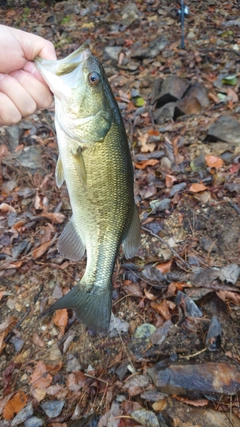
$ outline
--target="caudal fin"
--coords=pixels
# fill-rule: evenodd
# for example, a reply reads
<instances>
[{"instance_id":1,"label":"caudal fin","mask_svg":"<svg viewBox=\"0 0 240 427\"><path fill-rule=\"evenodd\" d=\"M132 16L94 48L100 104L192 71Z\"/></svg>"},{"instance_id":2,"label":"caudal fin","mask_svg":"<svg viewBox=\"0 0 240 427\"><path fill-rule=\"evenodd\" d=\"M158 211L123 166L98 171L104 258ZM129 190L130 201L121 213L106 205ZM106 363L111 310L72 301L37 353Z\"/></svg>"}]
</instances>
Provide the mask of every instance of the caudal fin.
<instances>
[{"instance_id":1,"label":"caudal fin","mask_svg":"<svg viewBox=\"0 0 240 427\"><path fill-rule=\"evenodd\" d=\"M88 327L95 330L106 333L108 330L110 322L111 314L112 297L111 286L105 288L93 287L91 292L83 291L80 286L80 283L64 296L57 301L43 313L44 315L56 310L66 308L73 309L75 312L79 321Z\"/></svg>"}]
</instances>

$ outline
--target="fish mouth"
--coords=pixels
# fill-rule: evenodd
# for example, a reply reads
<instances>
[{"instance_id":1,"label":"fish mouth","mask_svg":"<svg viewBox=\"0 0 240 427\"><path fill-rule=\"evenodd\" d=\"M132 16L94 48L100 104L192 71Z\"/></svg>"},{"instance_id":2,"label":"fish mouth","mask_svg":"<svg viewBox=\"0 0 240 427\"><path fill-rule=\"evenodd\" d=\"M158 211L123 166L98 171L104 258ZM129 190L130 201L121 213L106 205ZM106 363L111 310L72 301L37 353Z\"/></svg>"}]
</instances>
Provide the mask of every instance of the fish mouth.
<instances>
[{"instance_id":1,"label":"fish mouth","mask_svg":"<svg viewBox=\"0 0 240 427\"><path fill-rule=\"evenodd\" d=\"M46 60L39 57L35 58L35 62L38 69L43 76L46 77L46 71L50 72L58 76L62 76L70 73L77 68L80 63L84 62L91 56L91 52L88 44L84 42L84 44L80 46L77 50L73 52L64 59L56 60Z\"/></svg>"}]
</instances>

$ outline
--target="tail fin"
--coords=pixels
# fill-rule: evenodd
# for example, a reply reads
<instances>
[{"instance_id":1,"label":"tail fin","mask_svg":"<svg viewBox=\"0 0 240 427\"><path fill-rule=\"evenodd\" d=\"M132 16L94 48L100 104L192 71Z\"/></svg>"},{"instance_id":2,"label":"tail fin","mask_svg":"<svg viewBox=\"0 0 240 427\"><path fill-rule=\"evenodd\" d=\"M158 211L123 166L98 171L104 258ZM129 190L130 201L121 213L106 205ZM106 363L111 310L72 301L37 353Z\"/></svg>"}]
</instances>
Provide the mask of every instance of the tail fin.
<instances>
[{"instance_id":1,"label":"tail fin","mask_svg":"<svg viewBox=\"0 0 240 427\"><path fill-rule=\"evenodd\" d=\"M43 313L45 315L50 313L55 310L66 308L69 308L74 310L79 321L90 328L98 331L107 333L110 324L112 300L112 293L111 286L102 288L96 286L89 292L83 291L80 286L80 282L68 293L57 301Z\"/></svg>"}]
</instances>

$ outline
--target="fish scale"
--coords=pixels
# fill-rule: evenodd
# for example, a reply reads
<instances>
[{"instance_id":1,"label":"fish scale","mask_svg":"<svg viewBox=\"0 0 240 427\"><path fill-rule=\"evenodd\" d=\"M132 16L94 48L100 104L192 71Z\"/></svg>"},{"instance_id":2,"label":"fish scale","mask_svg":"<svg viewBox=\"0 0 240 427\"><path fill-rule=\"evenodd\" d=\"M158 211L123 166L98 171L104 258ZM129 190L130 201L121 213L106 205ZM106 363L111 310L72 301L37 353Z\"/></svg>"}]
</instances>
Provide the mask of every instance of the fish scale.
<instances>
[{"instance_id":1,"label":"fish scale","mask_svg":"<svg viewBox=\"0 0 240 427\"><path fill-rule=\"evenodd\" d=\"M83 277L73 289L49 308L46 313L63 308L74 309L79 320L88 326L99 331L107 332L111 318L112 277L119 248L122 243L125 256L129 258L135 254L140 242L140 228L137 210L134 202L133 183L133 168L125 129L117 103L113 95L102 65L91 53L87 45L83 45L65 59L57 61L36 60L37 67L55 95L55 120L59 152L59 158L56 169L56 178L59 188L66 180L73 216L59 237L58 248L63 256L77 261L87 251L87 265Z\"/></svg>"}]
</instances>

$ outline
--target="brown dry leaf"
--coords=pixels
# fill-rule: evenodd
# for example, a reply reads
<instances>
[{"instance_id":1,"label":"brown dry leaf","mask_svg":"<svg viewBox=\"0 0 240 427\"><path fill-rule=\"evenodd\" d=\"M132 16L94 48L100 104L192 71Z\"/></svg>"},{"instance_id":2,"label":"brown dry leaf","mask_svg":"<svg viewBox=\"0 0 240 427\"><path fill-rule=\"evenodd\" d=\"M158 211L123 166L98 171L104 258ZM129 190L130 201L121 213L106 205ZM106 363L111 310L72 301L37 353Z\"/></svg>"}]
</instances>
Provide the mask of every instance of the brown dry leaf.
<instances>
[{"instance_id":1,"label":"brown dry leaf","mask_svg":"<svg viewBox=\"0 0 240 427\"><path fill-rule=\"evenodd\" d=\"M24 392L22 391L20 391L16 393L6 404L3 411L3 416L5 420L10 420L25 406L27 402L27 398Z\"/></svg>"},{"instance_id":2,"label":"brown dry leaf","mask_svg":"<svg viewBox=\"0 0 240 427\"><path fill-rule=\"evenodd\" d=\"M209 403L210 402L206 399L201 399L193 400L183 397L174 395L173 398L186 404L188 404L192 406L199 407L207 406Z\"/></svg>"},{"instance_id":3,"label":"brown dry leaf","mask_svg":"<svg viewBox=\"0 0 240 427\"><path fill-rule=\"evenodd\" d=\"M32 375L31 374L30 384L32 384L33 388L39 388L40 390L44 390L48 387L49 387L52 382L52 377L48 372L46 366L42 360L38 361L35 369Z\"/></svg>"},{"instance_id":4,"label":"brown dry leaf","mask_svg":"<svg viewBox=\"0 0 240 427\"><path fill-rule=\"evenodd\" d=\"M141 152L145 153L146 152L153 152L156 147L156 144L154 143L147 143L149 135L147 134L149 133L145 133L145 134L139 136L138 138L141 144Z\"/></svg>"},{"instance_id":5,"label":"brown dry leaf","mask_svg":"<svg viewBox=\"0 0 240 427\"><path fill-rule=\"evenodd\" d=\"M153 403L152 408L153 406L154 411L159 412L163 411L166 408L167 404L167 399L163 399L159 401Z\"/></svg>"},{"instance_id":6,"label":"brown dry leaf","mask_svg":"<svg viewBox=\"0 0 240 427\"><path fill-rule=\"evenodd\" d=\"M0 147L0 163L4 157L8 154L9 154L9 152L7 146L5 144L1 144Z\"/></svg>"},{"instance_id":7,"label":"brown dry leaf","mask_svg":"<svg viewBox=\"0 0 240 427\"><path fill-rule=\"evenodd\" d=\"M169 309L166 299L165 299L160 302L161 303L151 302L151 307L155 309L156 311L160 313L165 320L167 320L171 319L171 315Z\"/></svg>"},{"instance_id":8,"label":"brown dry leaf","mask_svg":"<svg viewBox=\"0 0 240 427\"><path fill-rule=\"evenodd\" d=\"M42 348L43 347L45 346L44 342L36 332L34 332L32 338L33 343L38 346Z\"/></svg>"},{"instance_id":9,"label":"brown dry leaf","mask_svg":"<svg viewBox=\"0 0 240 427\"><path fill-rule=\"evenodd\" d=\"M52 374L54 374L58 372L59 372L59 371L62 367L63 363L62 361L58 361L57 363L51 365L51 364L46 365L46 367L49 373L50 372Z\"/></svg>"},{"instance_id":10,"label":"brown dry leaf","mask_svg":"<svg viewBox=\"0 0 240 427\"><path fill-rule=\"evenodd\" d=\"M140 297L140 299L143 295L142 290L140 288L139 284L135 283L129 283L125 284L124 288L123 288L126 293L131 295L133 296Z\"/></svg>"},{"instance_id":11,"label":"brown dry leaf","mask_svg":"<svg viewBox=\"0 0 240 427\"><path fill-rule=\"evenodd\" d=\"M150 129L147 133L149 134L147 135L154 136L160 136L160 134L159 130L155 129Z\"/></svg>"},{"instance_id":12,"label":"brown dry leaf","mask_svg":"<svg viewBox=\"0 0 240 427\"><path fill-rule=\"evenodd\" d=\"M68 322L68 314L67 309L59 309L61 310L57 310L54 314L53 319L54 324L59 328L61 335L63 335Z\"/></svg>"},{"instance_id":13,"label":"brown dry leaf","mask_svg":"<svg viewBox=\"0 0 240 427\"><path fill-rule=\"evenodd\" d=\"M195 183L191 185L189 189L190 192L197 193L205 190L208 188L202 183Z\"/></svg>"},{"instance_id":14,"label":"brown dry leaf","mask_svg":"<svg viewBox=\"0 0 240 427\"><path fill-rule=\"evenodd\" d=\"M5 338L10 332L12 329L17 323L18 322L16 317L10 317L0 324L0 355L2 351L6 346L5 339Z\"/></svg>"},{"instance_id":15,"label":"brown dry leaf","mask_svg":"<svg viewBox=\"0 0 240 427\"><path fill-rule=\"evenodd\" d=\"M237 293L229 291L221 291L217 292L218 297L224 301L231 301L238 306L240 306L240 295Z\"/></svg>"},{"instance_id":16,"label":"brown dry leaf","mask_svg":"<svg viewBox=\"0 0 240 427\"><path fill-rule=\"evenodd\" d=\"M141 161L137 163L135 163L135 167L138 169L144 169L148 166L153 166L159 163L159 160L155 159L150 159L142 161Z\"/></svg>"},{"instance_id":17,"label":"brown dry leaf","mask_svg":"<svg viewBox=\"0 0 240 427\"><path fill-rule=\"evenodd\" d=\"M221 168L223 165L223 160L219 157L214 156L210 155L205 155L205 158L207 166L213 168L211 167L216 168Z\"/></svg>"},{"instance_id":18,"label":"brown dry leaf","mask_svg":"<svg viewBox=\"0 0 240 427\"><path fill-rule=\"evenodd\" d=\"M41 210L43 208L40 196L39 195L37 190L35 197L34 204L34 208L37 210Z\"/></svg>"},{"instance_id":19,"label":"brown dry leaf","mask_svg":"<svg viewBox=\"0 0 240 427\"><path fill-rule=\"evenodd\" d=\"M176 180L177 182L177 178L171 175L167 174L166 177L165 181L166 185L167 188L171 188L173 185Z\"/></svg>"},{"instance_id":20,"label":"brown dry leaf","mask_svg":"<svg viewBox=\"0 0 240 427\"><path fill-rule=\"evenodd\" d=\"M156 296L149 292L145 289L144 288L144 293L146 297L147 298L152 301L154 301L158 298Z\"/></svg>"},{"instance_id":21,"label":"brown dry leaf","mask_svg":"<svg viewBox=\"0 0 240 427\"><path fill-rule=\"evenodd\" d=\"M44 212L46 213L41 213L41 217L42 216L52 221L54 222L52 223L58 223L58 224L62 223L65 219L65 215L64 215L61 213L50 213Z\"/></svg>"},{"instance_id":22,"label":"brown dry leaf","mask_svg":"<svg viewBox=\"0 0 240 427\"><path fill-rule=\"evenodd\" d=\"M46 394L46 390L38 388L32 387L31 388L31 393L34 398L39 402L43 400L45 397L47 393Z\"/></svg>"},{"instance_id":23,"label":"brown dry leaf","mask_svg":"<svg viewBox=\"0 0 240 427\"><path fill-rule=\"evenodd\" d=\"M232 89L231 88L227 88L227 96L232 98L232 103L234 103L238 102L238 96L236 92Z\"/></svg>"},{"instance_id":24,"label":"brown dry leaf","mask_svg":"<svg viewBox=\"0 0 240 427\"><path fill-rule=\"evenodd\" d=\"M1 212L6 213L11 212L16 213L16 211L13 207L6 203L1 203L0 206L0 211L3 211Z\"/></svg>"},{"instance_id":25,"label":"brown dry leaf","mask_svg":"<svg viewBox=\"0 0 240 427\"><path fill-rule=\"evenodd\" d=\"M35 249L32 252L32 256L36 259L41 257L48 249L51 245L53 241L53 239L51 239L51 240L39 246Z\"/></svg>"},{"instance_id":26,"label":"brown dry leaf","mask_svg":"<svg viewBox=\"0 0 240 427\"><path fill-rule=\"evenodd\" d=\"M155 267L159 270L160 270L162 274L165 274L170 272L172 263L172 260L162 263L156 265Z\"/></svg>"},{"instance_id":27,"label":"brown dry leaf","mask_svg":"<svg viewBox=\"0 0 240 427\"><path fill-rule=\"evenodd\" d=\"M86 379L85 375L80 371L76 371L68 375L66 382L67 388L71 391L76 392L74 391L78 391L85 385Z\"/></svg>"}]
</instances>

